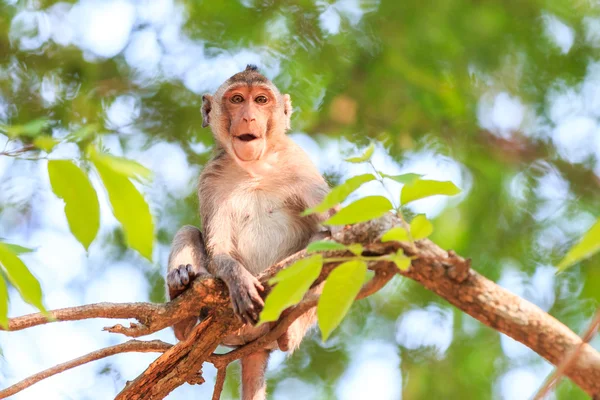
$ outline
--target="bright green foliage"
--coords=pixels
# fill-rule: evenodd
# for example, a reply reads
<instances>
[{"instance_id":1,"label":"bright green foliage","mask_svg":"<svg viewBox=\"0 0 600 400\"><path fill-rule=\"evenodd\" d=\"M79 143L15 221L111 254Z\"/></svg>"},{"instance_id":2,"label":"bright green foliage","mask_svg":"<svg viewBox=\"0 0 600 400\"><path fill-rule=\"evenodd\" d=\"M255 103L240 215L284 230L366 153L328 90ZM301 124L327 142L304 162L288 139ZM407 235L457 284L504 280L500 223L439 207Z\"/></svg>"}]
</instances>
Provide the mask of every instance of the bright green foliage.
<instances>
[{"instance_id":1,"label":"bright green foliage","mask_svg":"<svg viewBox=\"0 0 600 400\"><path fill-rule=\"evenodd\" d=\"M100 130L98 123L90 123L92 124L85 125L79 129L76 130L66 137L69 141L76 142L81 142L93 138L95 134Z\"/></svg>"},{"instance_id":2,"label":"bright green foliage","mask_svg":"<svg viewBox=\"0 0 600 400\"><path fill-rule=\"evenodd\" d=\"M0 241L0 244L2 244L15 254L17 255L34 252L36 250L28 248L18 245L9 243L5 243Z\"/></svg>"},{"instance_id":3,"label":"bright green foliage","mask_svg":"<svg viewBox=\"0 0 600 400\"><path fill-rule=\"evenodd\" d=\"M118 221L122 224L126 240L130 247L138 251L150 261L152 258L152 253L154 234L154 226L149 207L141 194L129 179L129 176L121 170L123 163L116 162L117 165L113 165L115 158L102 155L92 155L92 160L101 177L103 183L108 193L109 199L113 209L114 214Z\"/></svg>"},{"instance_id":4,"label":"bright green foliage","mask_svg":"<svg viewBox=\"0 0 600 400\"><path fill-rule=\"evenodd\" d=\"M0 242L0 265L11 283L19 292L24 300L36 307L42 312L46 311L42 301L42 293L40 285L38 281L31 273L23 262L4 244Z\"/></svg>"},{"instance_id":5,"label":"bright green foliage","mask_svg":"<svg viewBox=\"0 0 600 400\"><path fill-rule=\"evenodd\" d=\"M305 211L302 215L308 215L313 213L324 212L342 202L353 192L365 183L376 179L373 174L367 173L350 178L343 183L335 187L328 193L320 204L312 208Z\"/></svg>"},{"instance_id":6,"label":"bright green foliage","mask_svg":"<svg viewBox=\"0 0 600 400\"><path fill-rule=\"evenodd\" d=\"M4 275L0 272L0 326L5 329L8 329L8 292L6 283Z\"/></svg>"},{"instance_id":7,"label":"bright green foliage","mask_svg":"<svg viewBox=\"0 0 600 400\"><path fill-rule=\"evenodd\" d=\"M400 271L404 271L408 270L411 264L411 260L409 257L405 256L401 248L396 253L390 256L391 260L396 264Z\"/></svg>"},{"instance_id":8,"label":"bright green foliage","mask_svg":"<svg viewBox=\"0 0 600 400\"><path fill-rule=\"evenodd\" d=\"M322 241L317 241L310 243L307 247L307 252L311 253L312 252L328 251L337 250L345 250L346 246L337 242L330 240L324 240Z\"/></svg>"},{"instance_id":9,"label":"bright green foliage","mask_svg":"<svg viewBox=\"0 0 600 400\"><path fill-rule=\"evenodd\" d=\"M326 281L317 308L318 324L321 330L323 341L327 340L331 333L340 323L344 318L354 301L363 284L367 270L367 266L365 262L360 260L351 260L340 265L331 272Z\"/></svg>"},{"instance_id":10,"label":"bright green foliage","mask_svg":"<svg viewBox=\"0 0 600 400\"><path fill-rule=\"evenodd\" d=\"M423 239L429 236L433 231L433 226L431 222L427 219L425 215L420 214L413 219L410 224L410 232L413 239L416 240Z\"/></svg>"},{"instance_id":11,"label":"bright green foliage","mask_svg":"<svg viewBox=\"0 0 600 400\"><path fill-rule=\"evenodd\" d=\"M440 181L416 179L411 183L407 184L402 188L401 195L401 204L405 205L413 201L436 195L445 195L452 196L460 193L460 189L453 183L449 181Z\"/></svg>"},{"instance_id":12,"label":"bright green foliage","mask_svg":"<svg viewBox=\"0 0 600 400\"><path fill-rule=\"evenodd\" d=\"M48 171L51 185L55 194L65 202L65 211L71 232L85 248L87 250L97 234L100 226L100 210L97 195L86 174L76 165L72 161L66 160L50 160L48 163Z\"/></svg>"},{"instance_id":13,"label":"bright green foliage","mask_svg":"<svg viewBox=\"0 0 600 400\"><path fill-rule=\"evenodd\" d=\"M375 144L372 142L362 155L353 157L346 158L345 161L353 163L359 163L366 162L370 160L374 152L375 148Z\"/></svg>"},{"instance_id":14,"label":"bright green foliage","mask_svg":"<svg viewBox=\"0 0 600 400\"><path fill-rule=\"evenodd\" d=\"M44 135L35 138L33 141L34 146L45 151L49 153L59 142L59 141L55 139L50 136Z\"/></svg>"},{"instance_id":15,"label":"bright green foliage","mask_svg":"<svg viewBox=\"0 0 600 400\"><path fill-rule=\"evenodd\" d=\"M342 225L358 223L381 217L387 212L394 208L389 200L382 196L369 196L360 199L340 210L333 216L323 223L326 225Z\"/></svg>"},{"instance_id":16,"label":"bright green foliage","mask_svg":"<svg viewBox=\"0 0 600 400\"><path fill-rule=\"evenodd\" d=\"M89 152L95 160L100 160L104 165L115 173L142 182L151 178L152 172L142 165L133 160L120 157L113 156L109 154L99 154L92 150Z\"/></svg>"},{"instance_id":17,"label":"bright green foliage","mask_svg":"<svg viewBox=\"0 0 600 400\"><path fill-rule=\"evenodd\" d=\"M402 184L409 184L422 177L422 175L413 173L409 173L398 175L389 175L379 171L379 173L382 177L394 180L395 181Z\"/></svg>"},{"instance_id":18,"label":"bright green foliage","mask_svg":"<svg viewBox=\"0 0 600 400\"><path fill-rule=\"evenodd\" d=\"M392 228L382 236L381 240L382 242L397 241L410 241L410 236L408 232L407 232L405 228L398 226Z\"/></svg>"},{"instance_id":19,"label":"bright green foliage","mask_svg":"<svg viewBox=\"0 0 600 400\"><path fill-rule=\"evenodd\" d=\"M47 118L41 118L26 123L22 125L0 126L0 132L5 132L10 137L16 137L20 136L29 137L35 137L41 134L45 129L49 127L50 123Z\"/></svg>"},{"instance_id":20,"label":"bright green foliage","mask_svg":"<svg viewBox=\"0 0 600 400\"><path fill-rule=\"evenodd\" d=\"M364 247L359 243L355 243L347 246L348 250L350 250L354 255L359 256L361 255L364 249Z\"/></svg>"},{"instance_id":21,"label":"bright green foliage","mask_svg":"<svg viewBox=\"0 0 600 400\"><path fill-rule=\"evenodd\" d=\"M564 258L558 265L558 270L563 271L579 261L580 261L596 253L600 250L600 218L588 231L583 237L578 244L571 248L571 249Z\"/></svg>"},{"instance_id":22,"label":"bright green foliage","mask_svg":"<svg viewBox=\"0 0 600 400\"><path fill-rule=\"evenodd\" d=\"M323 263L322 257L319 253L308 258L305 258L297 261L287 268L281 271L268 282L276 285L266 299L264 308L260 314L259 324L271 321L276 321L285 309L300 302L307 291L320 274Z\"/></svg>"}]
</instances>

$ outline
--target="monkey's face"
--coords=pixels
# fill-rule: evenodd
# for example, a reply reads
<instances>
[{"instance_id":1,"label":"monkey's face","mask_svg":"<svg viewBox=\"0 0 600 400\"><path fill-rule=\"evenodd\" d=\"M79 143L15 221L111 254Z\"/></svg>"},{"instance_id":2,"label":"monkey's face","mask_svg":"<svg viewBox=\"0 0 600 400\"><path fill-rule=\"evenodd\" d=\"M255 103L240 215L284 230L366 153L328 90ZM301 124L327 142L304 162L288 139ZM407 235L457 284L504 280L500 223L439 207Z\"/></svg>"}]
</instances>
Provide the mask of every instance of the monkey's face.
<instances>
[{"instance_id":1,"label":"monkey's face","mask_svg":"<svg viewBox=\"0 0 600 400\"><path fill-rule=\"evenodd\" d=\"M261 75L252 71L255 76L251 76L252 79L231 83L227 81L217 91L214 96L207 94L203 95L202 100L203 127L210 126L218 142L233 156L238 160L243 162L259 160L266 152L267 148L271 148L280 136L285 134L290 125L290 119L292 111L290 96L286 94L282 96L273 85Z\"/></svg>"},{"instance_id":2,"label":"monkey's face","mask_svg":"<svg viewBox=\"0 0 600 400\"><path fill-rule=\"evenodd\" d=\"M235 156L243 161L252 161L260 159L265 150L268 136L279 108L276 95L267 87L262 85L254 86L241 85L234 86L224 93L221 103L223 107L224 114L229 118L229 140Z\"/></svg>"}]
</instances>

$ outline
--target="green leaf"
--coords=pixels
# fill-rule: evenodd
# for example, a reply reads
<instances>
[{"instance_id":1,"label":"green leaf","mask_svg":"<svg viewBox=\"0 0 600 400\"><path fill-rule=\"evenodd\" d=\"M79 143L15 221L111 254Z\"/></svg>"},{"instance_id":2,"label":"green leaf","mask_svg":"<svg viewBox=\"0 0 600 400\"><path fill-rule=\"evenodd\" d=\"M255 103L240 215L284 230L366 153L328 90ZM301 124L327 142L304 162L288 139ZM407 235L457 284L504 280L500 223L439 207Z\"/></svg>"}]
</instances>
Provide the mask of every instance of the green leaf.
<instances>
[{"instance_id":1,"label":"green leaf","mask_svg":"<svg viewBox=\"0 0 600 400\"><path fill-rule=\"evenodd\" d=\"M398 253L393 254L391 258L392 260L396 265L400 271L407 271L409 268L411 264L411 260L409 257L405 256L401 248L396 252Z\"/></svg>"},{"instance_id":2,"label":"green leaf","mask_svg":"<svg viewBox=\"0 0 600 400\"><path fill-rule=\"evenodd\" d=\"M90 138L100 129L99 124L93 123L84 126L67 136L67 140L74 142L80 142Z\"/></svg>"},{"instance_id":3,"label":"green leaf","mask_svg":"<svg viewBox=\"0 0 600 400\"><path fill-rule=\"evenodd\" d=\"M436 195L445 195L452 196L458 194L461 190L453 183L449 181L441 181L416 179L412 182L403 186L401 193L401 203L405 205L413 201Z\"/></svg>"},{"instance_id":4,"label":"green leaf","mask_svg":"<svg viewBox=\"0 0 600 400\"><path fill-rule=\"evenodd\" d=\"M394 180L395 181L402 184L409 184L422 177L422 175L413 173L409 173L398 175L396 175L392 176L379 171L379 173L382 177Z\"/></svg>"},{"instance_id":5,"label":"green leaf","mask_svg":"<svg viewBox=\"0 0 600 400\"><path fill-rule=\"evenodd\" d=\"M0 264L3 268L9 280L12 284L20 293L23 299L36 307L41 311L45 313L46 311L42 301L42 294L41 287L38 281L31 273L23 262L4 244L0 242Z\"/></svg>"},{"instance_id":6,"label":"green leaf","mask_svg":"<svg viewBox=\"0 0 600 400\"><path fill-rule=\"evenodd\" d=\"M339 250L345 250L346 246L334 241L328 240L319 241L311 242L307 247L307 252L311 253L312 252L326 251Z\"/></svg>"},{"instance_id":7,"label":"green leaf","mask_svg":"<svg viewBox=\"0 0 600 400\"><path fill-rule=\"evenodd\" d=\"M306 269L312 269L314 266L314 264L322 265L323 256L319 254L315 254L310 257L301 259L295 262L288 267L280 271L273 277L269 280L269 284L273 285L277 283L282 282L288 279L296 279L295 277L299 274L303 274Z\"/></svg>"},{"instance_id":8,"label":"green leaf","mask_svg":"<svg viewBox=\"0 0 600 400\"><path fill-rule=\"evenodd\" d=\"M276 285L266 299L264 308L260 314L259 324L271 321L276 321L285 309L300 302L312 284L318 277L322 268L323 260L321 254L316 254L309 258L305 258L297 261L286 269L282 270L268 282Z\"/></svg>"},{"instance_id":9,"label":"green leaf","mask_svg":"<svg viewBox=\"0 0 600 400\"><path fill-rule=\"evenodd\" d=\"M579 243L572 247L562 261L558 265L558 270L563 271L574 264L586 258L591 256L600 250L600 218L594 225L590 228L580 241Z\"/></svg>"},{"instance_id":10,"label":"green leaf","mask_svg":"<svg viewBox=\"0 0 600 400\"><path fill-rule=\"evenodd\" d=\"M0 273L0 326L6 330L8 329L8 292L6 283L3 274Z\"/></svg>"},{"instance_id":11,"label":"green leaf","mask_svg":"<svg viewBox=\"0 0 600 400\"><path fill-rule=\"evenodd\" d=\"M345 159L345 161L353 163L360 163L364 162L369 161L374 152L375 148L375 144L376 143L372 142L371 143L365 151L361 156L350 157Z\"/></svg>"},{"instance_id":12,"label":"green leaf","mask_svg":"<svg viewBox=\"0 0 600 400\"><path fill-rule=\"evenodd\" d=\"M59 141L47 135L43 135L43 136L36 137L33 141L34 146L38 148L47 152L47 153L51 152L54 147L59 143Z\"/></svg>"},{"instance_id":13,"label":"green leaf","mask_svg":"<svg viewBox=\"0 0 600 400\"><path fill-rule=\"evenodd\" d=\"M152 172L147 168L133 160L101 153L100 157L103 159L103 163L109 168L113 170L114 172L136 180L142 182L151 178Z\"/></svg>"},{"instance_id":14,"label":"green leaf","mask_svg":"<svg viewBox=\"0 0 600 400\"><path fill-rule=\"evenodd\" d=\"M398 226L393 228L392 228L383 235L381 239L382 242L399 241L399 242L404 241L410 241L410 237L408 232L407 232L405 228Z\"/></svg>"},{"instance_id":15,"label":"green leaf","mask_svg":"<svg viewBox=\"0 0 600 400\"><path fill-rule=\"evenodd\" d=\"M365 183L376 179L373 174L367 173L350 178L343 183L333 188L325 197L321 203L314 207L303 212L302 215L306 215L328 211L331 208L342 202L353 192Z\"/></svg>"},{"instance_id":16,"label":"green leaf","mask_svg":"<svg viewBox=\"0 0 600 400\"><path fill-rule=\"evenodd\" d=\"M91 158L99 173L103 183L108 193L109 198L115 216L122 225L124 230L127 244L151 261L154 235L154 226L151 213L148 205L140 193L128 178L126 174L119 172L119 168L110 167L114 158L92 154Z\"/></svg>"},{"instance_id":17,"label":"green leaf","mask_svg":"<svg viewBox=\"0 0 600 400\"><path fill-rule=\"evenodd\" d=\"M41 118L29 122L23 125L2 126L1 128L6 131L7 135L14 138L19 136L32 137L38 136L44 130L50 125L50 121L45 118Z\"/></svg>"},{"instance_id":18,"label":"green leaf","mask_svg":"<svg viewBox=\"0 0 600 400\"><path fill-rule=\"evenodd\" d=\"M34 252L35 250L18 245L9 243L3 242L0 241L0 244L2 244L15 254L17 255Z\"/></svg>"},{"instance_id":19,"label":"green leaf","mask_svg":"<svg viewBox=\"0 0 600 400\"><path fill-rule=\"evenodd\" d=\"M84 247L87 250L97 234L100 226L100 210L97 195L88 178L84 172L76 165L72 161L66 160L50 160L48 163L48 171L52 188L54 193L65 202L65 211L71 232Z\"/></svg>"},{"instance_id":20,"label":"green leaf","mask_svg":"<svg viewBox=\"0 0 600 400\"><path fill-rule=\"evenodd\" d=\"M433 226L429 220L428 220L424 214L420 214L413 219L410 224L410 232L413 239L416 240L422 239L428 237L433 231Z\"/></svg>"},{"instance_id":21,"label":"green leaf","mask_svg":"<svg viewBox=\"0 0 600 400\"><path fill-rule=\"evenodd\" d=\"M365 248L359 243L353 243L355 244L351 244L348 246L347 247L351 252L357 256L363 255L362 254Z\"/></svg>"},{"instance_id":22,"label":"green leaf","mask_svg":"<svg viewBox=\"0 0 600 400\"><path fill-rule=\"evenodd\" d=\"M346 315L360 290L364 281L367 270L367 266L365 262L361 260L352 260L342 264L333 270L327 279L317 307L318 324L321 330L323 341L327 340L331 333L340 323Z\"/></svg>"},{"instance_id":23,"label":"green leaf","mask_svg":"<svg viewBox=\"0 0 600 400\"><path fill-rule=\"evenodd\" d=\"M382 196L367 196L369 197L362 198L342 209L322 224L327 225L344 225L367 221L380 217L392 209L393 209L393 206L389 200Z\"/></svg>"}]
</instances>

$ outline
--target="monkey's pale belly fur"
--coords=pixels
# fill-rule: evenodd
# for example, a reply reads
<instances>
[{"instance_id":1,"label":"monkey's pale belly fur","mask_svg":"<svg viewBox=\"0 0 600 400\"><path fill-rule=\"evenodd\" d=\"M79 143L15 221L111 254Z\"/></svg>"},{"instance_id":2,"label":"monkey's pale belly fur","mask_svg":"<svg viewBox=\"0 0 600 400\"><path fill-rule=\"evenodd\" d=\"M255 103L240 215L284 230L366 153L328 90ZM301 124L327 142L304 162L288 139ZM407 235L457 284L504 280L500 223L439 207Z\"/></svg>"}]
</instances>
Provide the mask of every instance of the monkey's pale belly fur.
<instances>
[{"instance_id":1,"label":"monkey's pale belly fur","mask_svg":"<svg viewBox=\"0 0 600 400\"><path fill-rule=\"evenodd\" d=\"M250 189L246 193L238 195L230 200L236 205L232 208L240 211L233 218L234 225L239 229L233 230L237 240L236 250L243 260L243 266L256 276L267 268L299 250L305 246L313 233L304 226L295 223L293 218L284 207L283 201L261 190L254 190Z\"/></svg>"},{"instance_id":2,"label":"monkey's pale belly fur","mask_svg":"<svg viewBox=\"0 0 600 400\"><path fill-rule=\"evenodd\" d=\"M244 267L256 276L267 268L293 254L305 247L314 233L313 229L307 229L307 226L295 223L296 219L291 216L284 206L284 202L261 190L249 189L242 192L234 191L230 199L235 210L239 210L231 221L238 229L234 230L237 240L236 251L241 256ZM234 346L242 345L265 334L269 328L265 325L258 327L246 325L236 333L225 338L222 344ZM273 349L277 348L277 343L273 342L268 348Z\"/></svg>"}]
</instances>

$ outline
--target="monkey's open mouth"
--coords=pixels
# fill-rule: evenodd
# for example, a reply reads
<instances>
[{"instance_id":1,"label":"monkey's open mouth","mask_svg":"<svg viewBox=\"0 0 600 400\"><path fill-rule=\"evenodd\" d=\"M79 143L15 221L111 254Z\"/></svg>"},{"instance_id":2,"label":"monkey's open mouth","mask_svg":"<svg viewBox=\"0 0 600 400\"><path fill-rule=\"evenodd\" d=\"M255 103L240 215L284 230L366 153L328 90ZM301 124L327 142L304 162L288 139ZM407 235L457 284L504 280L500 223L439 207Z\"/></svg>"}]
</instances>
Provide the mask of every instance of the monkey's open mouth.
<instances>
[{"instance_id":1,"label":"monkey's open mouth","mask_svg":"<svg viewBox=\"0 0 600 400\"><path fill-rule=\"evenodd\" d=\"M258 138L259 137L255 135L250 133L246 133L248 134L243 134L239 136L237 136L237 140L238 139L245 142L249 142L254 140Z\"/></svg>"}]
</instances>

